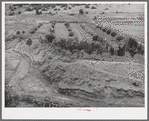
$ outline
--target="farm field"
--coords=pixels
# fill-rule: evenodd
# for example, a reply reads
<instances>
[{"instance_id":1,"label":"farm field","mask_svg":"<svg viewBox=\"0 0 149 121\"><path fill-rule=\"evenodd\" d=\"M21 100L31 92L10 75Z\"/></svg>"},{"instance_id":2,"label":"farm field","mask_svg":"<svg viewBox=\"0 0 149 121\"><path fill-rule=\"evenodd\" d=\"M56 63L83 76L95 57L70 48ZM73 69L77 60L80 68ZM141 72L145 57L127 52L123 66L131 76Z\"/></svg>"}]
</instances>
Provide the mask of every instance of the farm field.
<instances>
[{"instance_id":1,"label":"farm field","mask_svg":"<svg viewBox=\"0 0 149 121\"><path fill-rule=\"evenodd\" d=\"M80 5L74 4L29 4L24 5L18 4L6 4L5 23L5 107L85 107L144 107L144 102L145 92L144 88L145 82L145 70L144 61L145 57L144 42L144 4L89 4L91 5L85 4Z\"/></svg>"}]
</instances>

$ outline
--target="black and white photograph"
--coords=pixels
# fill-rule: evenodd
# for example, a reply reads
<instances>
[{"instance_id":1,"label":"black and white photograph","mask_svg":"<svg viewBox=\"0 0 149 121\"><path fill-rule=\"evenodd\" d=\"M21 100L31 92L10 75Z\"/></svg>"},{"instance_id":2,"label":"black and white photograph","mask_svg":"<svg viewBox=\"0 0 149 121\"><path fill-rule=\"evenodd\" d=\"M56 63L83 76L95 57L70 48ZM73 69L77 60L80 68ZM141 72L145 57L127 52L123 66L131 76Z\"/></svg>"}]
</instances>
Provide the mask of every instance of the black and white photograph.
<instances>
[{"instance_id":1,"label":"black and white photograph","mask_svg":"<svg viewBox=\"0 0 149 121\"><path fill-rule=\"evenodd\" d=\"M4 2L2 7L3 31L4 36L2 41L3 55L3 63L2 67L3 75L3 108L7 110L12 109L22 109L42 109L53 110L68 109L69 114L71 109L75 109L76 112L87 113L96 112L98 116L98 110L102 111L102 108L107 110L114 109L133 109L137 108L141 109L145 109L147 103L146 99L147 93L147 15L147 2L81 2L35 2Z\"/></svg>"}]
</instances>

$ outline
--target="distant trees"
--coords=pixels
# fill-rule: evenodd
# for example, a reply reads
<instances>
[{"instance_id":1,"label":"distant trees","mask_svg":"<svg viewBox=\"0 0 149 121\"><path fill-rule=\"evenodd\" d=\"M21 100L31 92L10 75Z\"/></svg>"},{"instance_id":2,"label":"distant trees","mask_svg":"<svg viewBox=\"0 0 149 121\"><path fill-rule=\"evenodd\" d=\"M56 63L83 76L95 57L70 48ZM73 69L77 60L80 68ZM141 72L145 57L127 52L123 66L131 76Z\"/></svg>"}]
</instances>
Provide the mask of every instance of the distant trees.
<instances>
[{"instance_id":1,"label":"distant trees","mask_svg":"<svg viewBox=\"0 0 149 121\"><path fill-rule=\"evenodd\" d=\"M92 6L91 9L96 9L96 7L94 6Z\"/></svg>"},{"instance_id":2,"label":"distant trees","mask_svg":"<svg viewBox=\"0 0 149 121\"><path fill-rule=\"evenodd\" d=\"M42 14L42 11L37 9L36 10L36 15L38 15Z\"/></svg>"},{"instance_id":3,"label":"distant trees","mask_svg":"<svg viewBox=\"0 0 149 121\"><path fill-rule=\"evenodd\" d=\"M79 12L79 14L83 15L84 13L83 9L80 9Z\"/></svg>"},{"instance_id":4,"label":"distant trees","mask_svg":"<svg viewBox=\"0 0 149 121\"><path fill-rule=\"evenodd\" d=\"M85 8L89 8L91 7L87 4L86 6L85 4Z\"/></svg>"}]
</instances>

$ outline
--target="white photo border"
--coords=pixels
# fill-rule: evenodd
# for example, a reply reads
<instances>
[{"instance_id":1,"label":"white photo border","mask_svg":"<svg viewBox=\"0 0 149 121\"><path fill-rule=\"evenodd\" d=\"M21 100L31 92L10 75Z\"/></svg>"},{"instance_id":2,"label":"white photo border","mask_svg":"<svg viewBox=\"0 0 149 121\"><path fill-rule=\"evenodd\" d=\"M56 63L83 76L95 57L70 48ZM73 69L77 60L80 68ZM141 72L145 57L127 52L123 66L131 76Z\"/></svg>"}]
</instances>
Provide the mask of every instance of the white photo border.
<instances>
[{"instance_id":1,"label":"white photo border","mask_svg":"<svg viewBox=\"0 0 149 121\"><path fill-rule=\"evenodd\" d=\"M147 25L147 2L129 2L117 1L113 2L109 1L101 2L90 2L84 1L78 2L67 2L57 1L43 2L45 1L38 2L32 1L34 2L28 2L30 1L24 2L25 1L20 2L16 1L17 2L2 2L2 119L147 119L147 106L148 108L147 99L148 99L147 94L147 84L148 86L147 77ZM4 70L5 66L5 4L33 4L37 3L36 4L58 3L62 4L71 3L75 3L80 4L83 2L83 4L87 3L94 4L94 3L109 4L129 3L136 4L144 4L145 10L145 26L144 24L145 32L145 107L133 108L101 108L88 108L90 107L80 108L83 109L88 109L91 111L79 111L78 108L5 108L4 104L4 100L5 96L4 97L4 92L5 84L4 86L5 80L5 74Z\"/></svg>"}]
</instances>

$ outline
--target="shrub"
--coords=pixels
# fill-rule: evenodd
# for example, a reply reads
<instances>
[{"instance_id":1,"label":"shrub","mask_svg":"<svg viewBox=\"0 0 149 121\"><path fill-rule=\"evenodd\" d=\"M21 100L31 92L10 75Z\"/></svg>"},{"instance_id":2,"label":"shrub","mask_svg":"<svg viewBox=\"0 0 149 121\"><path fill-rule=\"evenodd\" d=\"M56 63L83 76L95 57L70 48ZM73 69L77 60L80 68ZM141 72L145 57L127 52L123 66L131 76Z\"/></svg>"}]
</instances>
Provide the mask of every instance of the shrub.
<instances>
[{"instance_id":1,"label":"shrub","mask_svg":"<svg viewBox=\"0 0 149 121\"><path fill-rule=\"evenodd\" d=\"M22 33L23 34L26 32L23 30Z\"/></svg>"},{"instance_id":2,"label":"shrub","mask_svg":"<svg viewBox=\"0 0 149 121\"><path fill-rule=\"evenodd\" d=\"M114 49L115 48L111 47L110 50L109 50L111 55L114 55Z\"/></svg>"},{"instance_id":3,"label":"shrub","mask_svg":"<svg viewBox=\"0 0 149 121\"><path fill-rule=\"evenodd\" d=\"M108 29L104 28L102 30L103 32L107 32L105 31Z\"/></svg>"},{"instance_id":4,"label":"shrub","mask_svg":"<svg viewBox=\"0 0 149 121\"><path fill-rule=\"evenodd\" d=\"M113 37L114 37L118 34L116 32L112 32L111 35Z\"/></svg>"},{"instance_id":5,"label":"shrub","mask_svg":"<svg viewBox=\"0 0 149 121\"><path fill-rule=\"evenodd\" d=\"M129 38L127 45L127 46L126 50L129 51L130 55L133 57L137 52L137 50L138 44L136 40L132 38Z\"/></svg>"},{"instance_id":6,"label":"shrub","mask_svg":"<svg viewBox=\"0 0 149 121\"><path fill-rule=\"evenodd\" d=\"M52 43L53 39L55 39L55 36L51 33L52 34L47 34L46 33L45 38L48 42Z\"/></svg>"},{"instance_id":7,"label":"shrub","mask_svg":"<svg viewBox=\"0 0 149 121\"><path fill-rule=\"evenodd\" d=\"M14 15L14 11L12 11L9 13L9 17L10 16Z\"/></svg>"},{"instance_id":8,"label":"shrub","mask_svg":"<svg viewBox=\"0 0 149 121\"><path fill-rule=\"evenodd\" d=\"M103 37L98 37L97 41L102 43L104 41Z\"/></svg>"},{"instance_id":9,"label":"shrub","mask_svg":"<svg viewBox=\"0 0 149 121\"><path fill-rule=\"evenodd\" d=\"M83 9L81 9L78 11L80 12L78 13L83 15L84 13Z\"/></svg>"},{"instance_id":10,"label":"shrub","mask_svg":"<svg viewBox=\"0 0 149 121\"><path fill-rule=\"evenodd\" d=\"M137 53L143 55L144 55L144 48L142 44L138 44L137 49Z\"/></svg>"},{"instance_id":11,"label":"shrub","mask_svg":"<svg viewBox=\"0 0 149 121\"><path fill-rule=\"evenodd\" d=\"M69 36L74 36L74 32L70 31L72 32L69 32Z\"/></svg>"},{"instance_id":12,"label":"shrub","mask_svg":"<svg viewBox=\"0 0 149 121\"><path fill-rule=\"evenodd\" d=\"M85 8L90 8L90 6L88 5L86 5Z\"/></svg>"},{"instance_id":13,"label":"shrub","mask_svg":"<svg viewBox=\"0 0 149 121\"><path fill-rule=\"evenodd\" d=\"M65 43L67 43L65 38L60 38L59 42L58 42L62 49L66 49L67 48L67 44Z\"/></svg>"},{"instance_id":14,"label":"shrub","mask_svg":"<svg viewBox=\"0 0 149 121\"><path fill-rule=\"evenodd\" d=\"M91 9L96 9L96 7L92 6Z\"/></svg>"},{"instance_id":15,"label":"shrub","mask_svg":"<svg viewBox=\"0 0 149 121\"><path fill-rule=\"evenodd\" d=\"M18 31L17 30L16 35L20 35L20 31Z\"/></svg>"},{"instance_id":16,"label":"shrub","mask_svg":"<svg viewBox=\"0 0 149 121\"><path fill-rule=\"evenodd\" d=\"M21 11L19 11L18 14L21 14Z\"/></svg>"},{"instance_id":17,"label":"shrub","mask_svg":"<svg viewBox=\"0 0 149 121\"><path fill-rule=\"evenodd\" d=\"M66 21L65 26L68 28L70 24L67 22Z\"/></svg>"},{"instance_id":18,"label":"shrub","mask_svg":"<svg viewBox=\"0 0 149 121\"><path fill-rule=\"evenodd\" d=\"M68 9L71 9L71 7L68 7Z\"/></svg>"},{"instance_id":19,"label":"shrub","mask_svg":"<svg viewBox=\"0 0 149 121\"><path fill-rule=\"evenodd\" d=\"M37 28L35 26L34 28L30 28L32 29L28 32L31 34L34 34L37 30Z\"/></svg>"},{"instance_id":20,"label":"shrub","mask_svg":"<svg viewBox=\"0 0 149 121\"><path fill-rule=\"evenodd\" d=\"M28 8L27 6L26 11L33 11L33 9L29 7Z\"/></svg>"},{"instance_id":21,"label":"shrub","mask_svg":"<svg viewBox=\"0 0 149 121\"><path fill-rule=\"evenodd\" d=\"M118 41L123 40L125 38L123 36L119 36L115 39Z\"/></svg>"},{"instance_id":22,"label":"shrub","mask_svg":"<svg viewBox=\"0 0 149 121\"><path fill-rule=\"evenodd\" d=\"M107 34L110 34L111 32L111 30L107 30Z\"/></svg>"},{"instance_id":23,"label":"shrub","mask_svg":"<svg viewBox=\"0 0 149 121\"><path fill-rule=\"evenodd\" d=\"M99 29L102 29L102 27L99 27Z\"/></svg>"},{"instance_id":24,"label":"shrub","mask_svg":"<svg viewBox=\"0 0 149 121\"><path fill-rule=\"evenodd\" d=\"M99 28L99 25L97 25L96 28Z\"/></svg>"},{"instance_id":25,"label":"shrub","mask_svg":"<svg viewBox=\"0 0 149 121\"><path fill-rule=\"evenodd\" d=\"M72 31L69 27L68 31Z\"/></svg>"},{"instance_id":26,"label":"shrub","mask_svg":"<svg viewBox=\"0 0 149 121\"><path fill-rule=\"evenodd\" d=\"M117 55L120 56L124 56L125 54L125 46L121 47L119 45L119 49L117 51Z\"/></svg>"},{"instance_id":27,"label":"shrub","mask_svg":"<svg viewBox=\"0 0 149 121\"><path fill-rule=\"evenodd\" d=\"M88 14L87 10L86 13L87 14Z\"/></svg>"},{"instance_id":28,"label":"shrub","mask_svg":"<svg viewBox=\"0 0 149 121\"><path fill-rule=\"evenodd\" d=\"M57 8L55 8L54 11L57 11Z\"/></svg>"},{"instance_id":29,"label":"shrub","mask_svg":"<svg viewBox=\"0 0 149 121\"><path fill-rule=\"evenodd\" d=\"M60 8L58 8L58 11L60 11Z\"/></svg>"},{"instance_id":30,"label":"shrub","mask_svg":"<svg viewBox=\"0 0 149 121\"><path fill-rule=\"evenodd\" d=\"M64 8L64 10L67 10L67 8Z\"/></svg>"},{"instance_id":31,"label":"shrub","mask_svg":"<svg viewBox=\"0 0 149 121\"><path fill-rule=\"evenodd\" d=\"M53 29L55 27L53 23L52 26Z\"/></svg>"},{"instance_id":32,"label":"shrub","mask_svg":"<svg viewBox=\"0 0 149 121\"><path fill-rule=\"evenodd\" d=\"M36 15L38 15L42 14L42 11L40 10L36 10Z\"/></svg>"},{"instance_id":33,"label":"shrub","mask_svg":"<svg viewBox=\"0 0 149 121\"><path fill-rule=\"evenodd\" d=\"M97 40L99 36L98 35L94 35L92 39L94 40L92 41L97 41Z\"/></svg>"},{"instance_id":34,"label":"shrub","mask_svg":"<svg viewBox=\"0 0 149 121\"><path fill-rule=\"evenodd\" d=\"M29 37L28 40L27 39L26 44L30 46L31 44L32 46L32 41Z\"/></svg>"}]
</instances>

